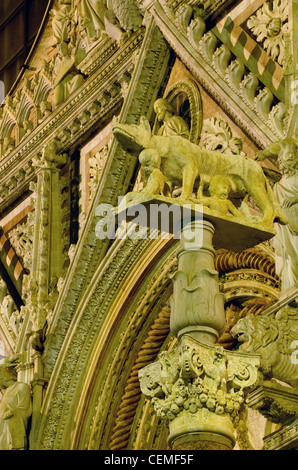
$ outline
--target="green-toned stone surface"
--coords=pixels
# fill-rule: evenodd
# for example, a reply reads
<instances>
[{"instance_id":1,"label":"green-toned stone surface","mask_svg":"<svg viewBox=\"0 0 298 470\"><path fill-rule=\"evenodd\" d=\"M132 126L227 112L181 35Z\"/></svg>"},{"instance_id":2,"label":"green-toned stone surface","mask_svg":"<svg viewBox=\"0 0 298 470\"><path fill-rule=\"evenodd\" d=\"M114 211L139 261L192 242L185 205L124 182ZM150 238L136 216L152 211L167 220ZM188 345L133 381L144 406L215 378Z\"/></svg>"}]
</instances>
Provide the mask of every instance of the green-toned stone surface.
<instances>
[{"instance_id":1,"label":"green-toned stone surface","mask_svg":"<svg viewBox=\"0 0 298 470\"><path fill-rule=\"evenodd\" d=\"M149 190L157 195L163 192L163 185L160 180L162 174L164 178L164 183L170 187L175 186L182 186L180 200L185 202L198 199L193 195L197 190L198 180L202 184L209 186L213 177L219 176L229 181L229 192L249 194L262 212L264 217L258 222L262 228L266 227L271 228L274 220L286 225L288 220L277 201L267 180L259 164L252 160L240 155L230 155L206 150L178 135L164 136L152 135L148 120L142 116L139 125L114 124L113 133L120 144L126 151L139 156L139 160L144 169L151 177ZM216 211L228 213L233 206L227 201L229 194L224 191L216 198L221 200L221 210ZM154 170L161 170L156 175L152 174ZM241 218L237 212L236 219ZM236 212L233 207L233 216ZM218 209L219 203L215 205Z\"/></svg>"}]
</instances>

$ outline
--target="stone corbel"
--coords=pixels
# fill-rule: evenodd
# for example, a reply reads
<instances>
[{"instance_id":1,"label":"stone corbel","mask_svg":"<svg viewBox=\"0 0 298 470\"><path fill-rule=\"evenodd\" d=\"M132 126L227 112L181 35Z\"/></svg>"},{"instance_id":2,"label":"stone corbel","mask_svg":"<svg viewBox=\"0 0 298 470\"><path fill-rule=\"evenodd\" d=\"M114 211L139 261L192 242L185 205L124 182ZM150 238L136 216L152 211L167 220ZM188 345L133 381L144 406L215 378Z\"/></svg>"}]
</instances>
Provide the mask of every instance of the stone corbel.
<instances>
[{"instance_id":1,"label":"stone corbel","mask_svg":"<svg viewBox=\"0 0 298 470\"><path fill-rule=\"evenodd\" d=\"M297 389L292 389L275 382L264 381L264 382L252 392L250 394L248 398L248 404L250 408L257 410L270 421L274 423L283 423L298 418L298 393Z\"/></svg>"}]
</instances>

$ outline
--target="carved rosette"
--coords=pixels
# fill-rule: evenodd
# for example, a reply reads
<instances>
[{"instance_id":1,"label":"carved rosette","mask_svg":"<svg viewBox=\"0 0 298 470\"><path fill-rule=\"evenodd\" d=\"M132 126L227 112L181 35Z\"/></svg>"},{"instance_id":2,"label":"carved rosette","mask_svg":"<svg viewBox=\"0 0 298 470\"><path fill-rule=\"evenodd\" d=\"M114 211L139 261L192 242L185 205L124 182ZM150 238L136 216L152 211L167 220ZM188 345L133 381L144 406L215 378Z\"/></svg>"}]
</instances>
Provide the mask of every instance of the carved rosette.
<instances>
[{"instance_id":1,"label":"carved rosette","mask_svg":"<svg viewBox=\"0 0 298 470\"><path fill-rule=\"evenodd\" d=\"M157 361L143 368L139 373L139 378L142 391L147 398L151 399L156 414L169 425L170 433L169 442L173 447L175 440L190 434L216 435L220 441L230 448L234 447L234 423L243 409L248 392L255 388L258 384L258 377L259 357L255 355L243 355L236 352L225 351L221 346L212 347L197 341L188 335L184 335L181 340L176 350L159 354Z\"/></svg>"},{"instance_id":2,"label":"carved rosette","mask_svg":"<svg viewBox=\"0 0 298 470\"><path fill-rule=\"evenodd\" d=\"M272 59L277 61L281 66L283 64L285 53L285 37L289 30L288 27L288 4L287 0L273 0L273 2L265 2L260 9L257 10L256 14L249 18L247 22L248 27L256 37L257 42L262 42L264 48L272 58Z\"/></svg>"},{"instance_id":3,"label":"carved rosette","mask_svg":"<svg viewBox=\"0 0 298 470\"><path fill-rule=\"evenodd\" d=\"M62 194L63 182L60 173L60 169L66 162L66 154L61 154L60 142L54 141L45 146L42 153L33 161L34 167L38 170L37 183L32 188L35 192L36 205L35 218L35 227L33 240L32 261L31 273L28 277L28 291L30 295L22 312L28 312L31 322L31 343L34 349L42 351L42 342L44 338L44 328L57 298L57 284L60 277L64 275L66 258L65 251L69 244L67 230L68 222L63 220L67 214L67 210L65 202L67 195Z\"/></svg>"}]
</instances>

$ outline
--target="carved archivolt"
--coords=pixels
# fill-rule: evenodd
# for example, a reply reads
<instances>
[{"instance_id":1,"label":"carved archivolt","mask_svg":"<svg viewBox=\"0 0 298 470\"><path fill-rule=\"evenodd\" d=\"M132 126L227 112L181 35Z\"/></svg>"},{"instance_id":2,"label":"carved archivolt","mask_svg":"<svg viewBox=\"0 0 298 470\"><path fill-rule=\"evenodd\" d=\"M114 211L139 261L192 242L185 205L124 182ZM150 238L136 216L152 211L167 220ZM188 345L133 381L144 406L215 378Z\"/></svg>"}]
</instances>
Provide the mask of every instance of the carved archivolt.
<instances>
[{"instance_id":1,"label":"carved archivolt","mask_svg":"<svg viewBox=\"0 0 298 470\"><path fill-rule=\"evenodd\" d=\"M170 276L177 268L175 253L176 245L171 241L126 240L115 245L103 267L99 267L98 272L94 274L96 282L92 282L72 320L73 326L69 325L71 336L65 341L52 374L45 400L40 437L40 446L45 449L72 448L104 449L109 447L126 449L133 429L136 423L140 392L136 376L137 371L146 363L150 362L167 343L169 339L169 311L166 303L172 292ZM265 256L260 250L246 255L246 267L265 266ZM225 272L235 270L237 255L239 267L242 254L225 253ZM70 444L65 442L65 426L76 423ZM77 411L71 411L70 407L74 399L78 399ZM54 337L60 333L63 326L61 322L57 326L58 330L52 337L52 350ZM263 283L258 281L259 293L263 291ZM271 272L269 262L266 269ZM246 299L254 297L252 292ZM86 408L85 399L89 404ZM46 354L45 361L49 360Z\"/></svg>"},{"instance_id":2,"label":"carved archivolt","mask_svg":"<svg viewBox=\"0 0 298 470\"><path fill-rule=\"evenodd\" d=\"M169 323L170 311L168 305L164 304L152 324L140 347L135 360L131 368L131 372L124 385L121 379L119 383L124 391L120 401L118 396L114 404L114 399L109 403L108 393L102 388L97 407L97 413L94 417L89 444L92 448L109 448L113 450L123 450L133 445L132 441L133 437L131 433L137 424L135 420L141 418L142 412L139 407L141 396L139 382L137 376L138 371L146 365L152 363L158 354L169 342L173 344L174 338L170 333L170 327ZM237 267L244 266L248 269L258 267L262 270L258 272L265 276L272 271L272 260L259 250L247 250L247 253L218 252L216 259L217 269L221 265L220 273L232 271ZM155 285L154 292L145 294L152 299L152 295L159 299L165 284L161 280L169 275L168 268L172 273L176 268L175 253L173 252L163 269L163 277L156 273L157 284L150 284ZM113 412L115 421L113 426L109 414L109 426L113 428L111 436L104 430L103 424L99 427L98 419L103 419L103 408L117 406L117 416ZM253 305L257 314L261 313L272 301L272 297L263 298ZM242 309L238 311L239 316L245 315L251 306L244 302ZM117 362L111 365L110 374L117 375ZM147 306L142 315L150 315L148 307L153 304L146 302ZM259 293L262 293L262 281L259 281ZM105 379L106 384L110 383L109 374ZM138 440L142 431L138 428ZM227 281L226 287L227 295L229 290ZM169 296L171 290L171 285L168 289ZM240 288L242 284L240 280L238 284ZM145 305L142 301L138 305ZM117 354L121 355L119 349ZM105 396L107 401L103 401ZM149 431L154 434L153 430Z\"/></svg>"}]
</instances>

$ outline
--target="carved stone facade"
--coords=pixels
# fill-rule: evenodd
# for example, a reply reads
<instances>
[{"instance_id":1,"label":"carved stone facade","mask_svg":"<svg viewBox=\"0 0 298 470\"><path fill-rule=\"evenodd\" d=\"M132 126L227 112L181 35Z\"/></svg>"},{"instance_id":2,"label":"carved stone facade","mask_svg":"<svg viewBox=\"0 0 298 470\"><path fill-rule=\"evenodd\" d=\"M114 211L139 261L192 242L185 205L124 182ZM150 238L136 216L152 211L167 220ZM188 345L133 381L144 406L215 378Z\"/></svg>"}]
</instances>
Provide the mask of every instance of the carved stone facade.
<instances>
[{"instance_id":1,"label":"carved stone facade","mask_svg":"<svg viewBox=\"0 0 298 470\"><path fill-rule=\"evenodd\" d=\"M189 0L51 0L26 68L0 107L0 449L53 450L114 450L298 449L297 412L297 296L298 216L296 100L297 62L296 3L282 0L203 1ZM196 245L159 224L132 223L134 219L120 219L138 204L145 208L146 218L155 202L177 209L179 221L185 204L213 235ZM100 236L115 215L110 236ZM25 405L21 414L15 401L16 394Z\"/></svg>"}]
</instances>

